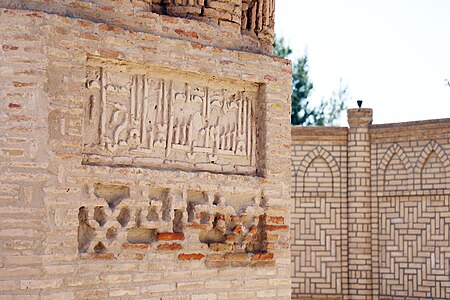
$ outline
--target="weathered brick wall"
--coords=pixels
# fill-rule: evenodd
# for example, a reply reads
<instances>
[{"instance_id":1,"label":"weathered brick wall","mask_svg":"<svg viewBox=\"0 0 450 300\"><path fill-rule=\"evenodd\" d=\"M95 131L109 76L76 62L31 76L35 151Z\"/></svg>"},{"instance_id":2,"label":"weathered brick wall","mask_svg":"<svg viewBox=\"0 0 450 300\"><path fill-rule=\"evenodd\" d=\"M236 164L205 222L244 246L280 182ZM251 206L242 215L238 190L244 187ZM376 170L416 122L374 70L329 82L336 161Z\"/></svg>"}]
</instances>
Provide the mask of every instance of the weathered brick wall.
<instances>
[{"instance_id":1,"label":"weathered brick wall","mask_svg":"<svg viewBox=\"0 0 450 300\"><path fill-rule=\"evenodd\" d=\"M380 125L371 125L372 113L371 109L350 109L348 115L350 128L292 128L292 176L291 180L293 208L291 228L292 242L292 298L387 299L423 298L450 299L450 240L449 236L450 166L450 119Z\"/></svg>"},{"instance_id":2,"label":"weathered brick wall","mask_svg":"<svg viewBox=\"0 0 450 300\"><path fill-rule=\"evenodd\" d=\"M12 9L27 9L47 12L67 16L79 17L88 20L119 26L136 31L150 32L161 36L172 37L180 36L184 39L209 44L213 43L219 46L260 53L271 54L273 50L274 28L274 0L137 0L133 1L123 0L87 0L83 1L73 0L0 0L0 7Z\"/></svg>"},{"instance_id":3,"label":"weathered brick wall","mask_svg":"<svg viewBox=\"0 0 450 300\"><path fill-rule=\"evenodd\" d=\"M140 19L123 18L124 23L100 23L104 15L98 13L98 19L84 18L68 8L49 4L46 9L55 13L10 9L0 9L0 24L4 29L0 34L0 198L0 296L7 299L83 299L106 298L185 299L251 299L269 297L280 299L290 299L289 209L290 181L289 88L291 67L289 62L270 56L240 51L220 38L224 31L197 21L150 14L155 20L138 27ZM236 34L233 38L245 45L247 37ZM167 35L159 34L165 31L174 31ZM203 32L215 37L210 40Z\"/></svg>"}]
</instances>

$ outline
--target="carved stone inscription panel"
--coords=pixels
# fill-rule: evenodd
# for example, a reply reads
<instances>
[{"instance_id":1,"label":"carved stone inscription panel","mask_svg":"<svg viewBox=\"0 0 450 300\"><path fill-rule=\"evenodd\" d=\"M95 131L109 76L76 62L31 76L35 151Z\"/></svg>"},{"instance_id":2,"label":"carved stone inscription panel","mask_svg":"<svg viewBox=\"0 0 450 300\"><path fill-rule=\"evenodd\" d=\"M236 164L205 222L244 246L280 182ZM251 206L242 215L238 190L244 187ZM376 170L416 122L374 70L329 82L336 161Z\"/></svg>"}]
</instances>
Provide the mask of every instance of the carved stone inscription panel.
<instances>
[{"instance_id":1,"label":"carved stone inscription panel","mask_svg":"<svg viewBox=\"0 0 450 300\"><path fill-rule=\"evenodd\" d=\"M256 174L256 132L254 107L258 93L258 85L241 82L202 77L198 75L157 69L142 69L100 64L88 68L86 78L86 108L85 119L84 164L92 164L149 167L163 167L188 170L198 170L222 173Z\"/></svg>"}]
</instances>

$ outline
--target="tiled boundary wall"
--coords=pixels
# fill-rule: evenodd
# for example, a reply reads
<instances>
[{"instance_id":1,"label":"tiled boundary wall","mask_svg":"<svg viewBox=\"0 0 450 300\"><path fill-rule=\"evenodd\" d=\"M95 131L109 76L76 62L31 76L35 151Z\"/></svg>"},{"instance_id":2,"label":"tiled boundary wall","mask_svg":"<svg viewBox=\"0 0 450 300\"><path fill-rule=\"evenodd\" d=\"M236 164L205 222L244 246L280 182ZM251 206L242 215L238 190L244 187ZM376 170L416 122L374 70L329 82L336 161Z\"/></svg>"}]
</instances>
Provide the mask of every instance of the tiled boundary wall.
<instances>
[{"instance_id":1,"label":"tiled boundary wall","mask_svg":"<svg viewBox=\"0 0 450 300\"><path fill-rule=\"evenodd\" d=\"M372 125L372 109L349 109L348 114L349 128L292 127L292 221L291 225L292 245L292 298L337 299L450 299L450 119L379 125Z\"/></svg>"},{"instance_id":2,"label":"tiled boundary wall","mask_svg":"<svg viewBox=\"0 0 450 300\"><path fill-rule=\"evenodd\" d=\"M0 299L223 299L290 298L289 210L290 206L290 102L291 66L289 61L258 53L258 44L237 50L255 39L201 21L139 11L139 6L119 19L121 4L128 7L141 1L0 1L0 61ZM114 3L116 10L112 11L105 4ZM220 1L225 6L235 1ZM18 4L23 10L13 9Z\"/></svg>"}]
</instances>

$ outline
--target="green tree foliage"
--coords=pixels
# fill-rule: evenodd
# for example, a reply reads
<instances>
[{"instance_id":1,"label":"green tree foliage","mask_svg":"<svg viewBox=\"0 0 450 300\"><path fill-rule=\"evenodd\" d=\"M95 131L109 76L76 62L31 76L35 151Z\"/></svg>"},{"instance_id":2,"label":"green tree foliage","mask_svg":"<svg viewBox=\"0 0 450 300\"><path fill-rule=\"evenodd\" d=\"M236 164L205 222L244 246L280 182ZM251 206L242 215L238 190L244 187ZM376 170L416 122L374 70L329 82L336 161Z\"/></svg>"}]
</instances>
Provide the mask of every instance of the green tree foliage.
<instances>
[{"instance_id":1,"label":"green tree foliage","mask_svg":"<svg viewBox=\"0 0 450 300\"><path fill-rule=\"evenodd\" d=\"M348 88L340 83L339 89L333 93L329 99L323 100L318 106L314 107L310 104L310 95L314 86L309 77L308 57L306 54L293 61L292 84L292 106L291 121L292 125L332 125L339 117L341 113L346 107L345 103L348 98ZM274 47L274 54L279 57L286 58L292 53L292 49L287 45L282 37L280 38L275 38Z\"/></svg>"}]
</instances>

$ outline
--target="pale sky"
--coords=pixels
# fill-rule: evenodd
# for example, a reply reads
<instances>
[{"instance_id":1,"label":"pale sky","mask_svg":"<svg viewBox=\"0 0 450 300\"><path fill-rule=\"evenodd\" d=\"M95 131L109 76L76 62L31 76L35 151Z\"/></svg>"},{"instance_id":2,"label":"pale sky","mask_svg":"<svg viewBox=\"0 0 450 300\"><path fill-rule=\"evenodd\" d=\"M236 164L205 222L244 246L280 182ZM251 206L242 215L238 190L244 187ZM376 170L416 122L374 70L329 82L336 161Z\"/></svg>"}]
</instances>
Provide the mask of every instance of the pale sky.
<instances>
[{"instance_id":1,"label":"pale sky","mask_svg":"<svg viewBox=\"0 0 450 300\"><path fill-rule=\"evenodd\" d=\"M351 99L347 107L356 107L356 100L360 99L364 100L363 107L371 107L374 111L374 124L444 118L450 118L450 87L446 85L445 79L450 79L450 0L276 0L275 21L275 29L277 36L283 36L294 51L295 58L307 51L309 59L310 76L314 84L312 98L315 103L328 96L338 88L340 78L348 85ZM347 126L346 116L342 117L338 125Z\"/></svg>"}]
</instances>

